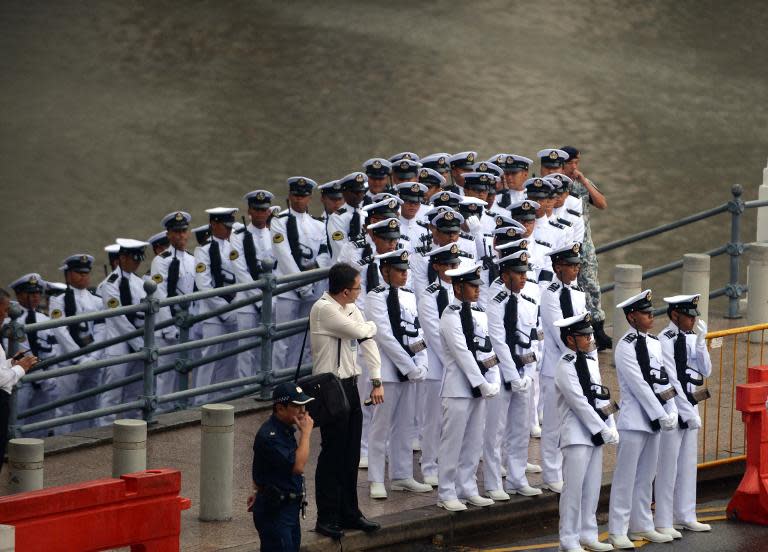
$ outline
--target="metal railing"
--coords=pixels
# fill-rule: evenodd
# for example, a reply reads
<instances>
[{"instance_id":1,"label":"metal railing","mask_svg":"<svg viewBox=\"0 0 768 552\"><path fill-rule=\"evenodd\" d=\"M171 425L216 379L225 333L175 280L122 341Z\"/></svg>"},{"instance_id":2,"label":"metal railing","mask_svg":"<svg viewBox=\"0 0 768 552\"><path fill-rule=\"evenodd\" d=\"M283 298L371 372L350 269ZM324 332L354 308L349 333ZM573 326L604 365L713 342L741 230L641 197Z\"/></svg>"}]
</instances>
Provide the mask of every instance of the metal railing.
<instances>
[{"instance_id":1,"label":"metal railing","mask_svg":"<svg viewBox=\"0 0 768 552\"><path fill-rule=\"evenodd\" d=\"M762 324L711 332L707 333L707 345L712 361L712 373L706 382L711 394L711 398L703 402L700 411L702 426L700 433L700 468L745 459L745 439L743 421L735 407L736 389L737 384L747 383L747 371L749 367L763 364L768 323Z\"/></svg>"},{"instance_id":2,"label":"metal railing","mask_svg":"<svg viewBox=\"0 0 768 552\"><path fill-rule=\"evenodd\" d=\"M32 385L50 379L139 361L143 362L143 370L116 381L97 386L18 412L18 390L11 395L10 435L18 437L24 434L137 409L141 409L143 419L151 423L159 404L172 403L178 408L186 408L189 398L216 392L233 391L216 400L228 400L257 393L263 398L269 398L272 385L293 375L295 367L272 370L272 345L274 341L304 332L309 320L304 318L277 324L273 322L272 297L327 278L329 268L319 268L276 278L272 273L272 263L266 262L260 279L254 281L162 299L155 298L156 284L150 280L143 283L146 295L138 304L119 307L26 325L19 321L23 311L16 305L11 307L8 340L8 358L12 357L28 332L34 332L136 313L144 313L143 327L114 338L92 343L77 350L40 361L33 371L24 376L18 385ZM190 389L189 372L195 368L260 347L260 366L258 374ZM25 419L142 380L143 393L133 401L26 424ZM254 327L218 336L191 340L190 329L195 324L247 306L261 304L254 318ZM120 343L124 343L138 337L143 339L142 349L130 353L59 367L54 366ZM220 307L193 315L188 310L193 301L242 292L245 296ZM178 371L180 390L161 396L156 395L156 376L173 370ZM190 359L190 351L211 345L236 341L248 339L246 343L203 358ZM174 325L179 329L178 343L158 348L155 338L156 332ZM179 310L172 318L157 322L157 314L162 307L176 306ZM159 360L170 355L178 355L172 362L160 364ZM311 363L302 366L301 373L306 374L311 368Z\"/></svg>"},{"instance_id":3,"label":"metal railing","mask_svg":"<svg viewBox=\"0 0 768 552\"><path fill-rule=\"evenodd\" d=\"M741 218L746 209L750 209L768 206L768 201L764 200L745 201L741 199L743 187L736 183L731 189L732 198L727 202L713 208L693 214L675 221L658 226L597 247L595 253L600 254L701 221L726 212L731 213L731 234L729 243L704 252L711 257L716 257L726 253L730 256L729 279L725 286L711 292L709 297L714 298L726 295L729 299L727 318L739 318L739 299L747 290L746 286L740 283L740 256L750 247L741 241ZM643 280L681 268L683 264L682 259L644 271L642 276ZM615 281L601 286L601 292L605 293L614 289Z\"/></svg>"}]
</instances>

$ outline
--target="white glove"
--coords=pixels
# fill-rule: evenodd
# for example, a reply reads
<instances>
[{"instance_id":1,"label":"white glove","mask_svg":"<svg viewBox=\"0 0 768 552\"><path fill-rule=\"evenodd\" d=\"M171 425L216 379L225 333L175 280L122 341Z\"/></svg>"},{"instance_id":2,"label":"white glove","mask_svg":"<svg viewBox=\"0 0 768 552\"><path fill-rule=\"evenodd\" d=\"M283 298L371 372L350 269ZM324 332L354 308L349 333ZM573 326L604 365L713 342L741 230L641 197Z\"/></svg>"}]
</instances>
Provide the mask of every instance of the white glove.
<instances>
[{"instance_id":1,"label":"white glove","mask_svg":"<svg viewBox=\"0 0 768 552\"><path fill-rule=\"evenodd\" d=\"M521 377L521 378L509 382L510 387L510 391L515 393L519 392L523 392L527 389L529 385L526 381L526 377Z\"/></svg>"},{"instance_id":2,"label":"white glove","mask_svg":"<svg viewBox=\"0 0 768 552\"><path fill-rule=\"evenodd\" d=\"M497 395L500 391L500 387L498 383L483 382L479 387L479 389L483 398L491 398Z\"/></svg>"},{"instance_id":3,"label":"white glove","mask_svg":"<svg viewBox=\"0 0 768 552\"><path fill-rule=\"evenodd\" d=\"M531 388L533 381L531 377L527 375L519 379L521 386L519 390L520 392L524 392Z\"/></svg>"},{"instance_id":4,"label":"white glove","mask_svg":"<svg viewBox=\"0 0 768 552\"><path fill-rule=\"evenodd\" d=\"M702 427L702 423L701 419L699 415L695 415L694 417L686 421L686 423L688 427L688 429L699 429Z\"/></svg>"},{"instance_id":5,"label":"white glove","mask_svg":"<svg viewBox=\"0 0 768 552\"><path fill-rule=\"evenodd\" d=\"M421 365L417 365L416 367L407 374L409 381L413 382L417 382L425 380L427 373L427 369Z\"/></svg>"},{"instance_id":6,"label":"white glove","mask_svg":"<svg viewBox=\"0 0 768 552\"><path fill-rule=\"evenodd\" d=\"M605 444L618 444L619 440L619 435L616 429L612 427L609 427L600 431L601 435Z\"/></svg>"},{"instance_id":7,"label":"white glove","mask_svg":"<svg viewBox=\"0 0 768 552\"><path fill-rule=\"evenodd\" d=\"M706 345L706 336L708 329L706 322L699 317L695 325L696 339L696 348L704 348Z\"/></svg>"},{"instance_id":8,"label":"white glove","mask_svg":"<svg viewBox=\"0 0 768 552\"><path fill-rule=\"evenodd\" d=\"M672 430L676 428L678 424L678 420L676 412L671 414L667 414L659 419L660 424L663 430L667 431Z\"/></svg>"},{"instance_id":9,"label":"white glove","mask_svg":"<svg viewBox=\"0 0 768 552\"><path fill-rule=\"evenodd\" d=\"M478 217L473 215L464 220L468 229L470 234L475 235L481 229L481 225L480 221Z\"/></svg>"},{"instance_id":10,"label":"white glove","mask_svg":"<svg viewBox=\"0 0 768 552\"><path fill-rule=\"evenodd\" d=\"M300 287L295 290L299 297L303 299L311 297L313 294L313 284L307 284L307 285Z\"/></svg>"}]
</instances>

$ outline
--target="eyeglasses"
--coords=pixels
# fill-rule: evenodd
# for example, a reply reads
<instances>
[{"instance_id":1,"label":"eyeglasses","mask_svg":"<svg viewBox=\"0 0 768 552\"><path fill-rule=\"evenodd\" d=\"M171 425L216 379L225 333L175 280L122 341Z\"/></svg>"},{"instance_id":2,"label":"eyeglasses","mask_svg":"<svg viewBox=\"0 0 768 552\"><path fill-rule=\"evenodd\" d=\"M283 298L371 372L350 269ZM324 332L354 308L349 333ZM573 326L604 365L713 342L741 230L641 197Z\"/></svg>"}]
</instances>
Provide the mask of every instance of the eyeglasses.
<instances>
[{"instance_id":1,"label":"eyeglasses","mask_svg":"<svg viewBox=\"0 0 768 552\"><path fill-rule=\"evenodd\" d=\"M362 289L362 287L360 286L357 287L347 288L348 290L353 291L357 290L358 291Z\"/></svg>"}]
</instances>

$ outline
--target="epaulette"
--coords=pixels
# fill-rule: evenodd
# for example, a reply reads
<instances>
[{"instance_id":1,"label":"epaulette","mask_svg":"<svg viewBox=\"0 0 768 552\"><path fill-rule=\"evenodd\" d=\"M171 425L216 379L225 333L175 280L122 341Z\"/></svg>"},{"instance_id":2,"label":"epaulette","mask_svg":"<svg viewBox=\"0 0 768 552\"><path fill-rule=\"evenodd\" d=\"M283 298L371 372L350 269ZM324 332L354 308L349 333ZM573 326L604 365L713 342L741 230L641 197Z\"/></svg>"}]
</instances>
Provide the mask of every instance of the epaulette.
<instances>
[{"instance_id":1,"label":"epaulette","mask_svg":"<svg viewBox=\"0 0 768 552\"><path fill-rule=\"evenodd\" d=\"M658 341L660 339L657 336L649 333L648 335L647 333L647 336L653 339Z\"/></svg>"},{"instance_id":2,"label":"epaulette","mask_svg":"<svg viewBox=\"0 0 768 552\"><path fill-rule=\"evenodd\" d=\"M573 209L567 208L566 210L569 214L579 217L583 216L581 215L583 214Z\"/></svg>"},{"instance_id":3,"label":"epaulette","mask_svg":"<svg viewBox=\"0 0 768 552\"><path fill-rule=\"evenodd\" d=\"M436 282L431 284L426 288L426 292L431 294L439 290L441 286L440 285L440 284Z\"/></svg>"},{"instance_id":4,"label":"epaulette","mask_svg":"<svg viewBox=\"0 0 768 552\"><path fill-rule=\"evenodd\" d=\"M386 288L386 286L381 285L376 287L369 291L376 293L380 293L383 292Z\"/></svg>"},{"instance_id":5,"label":"epaulette","mask_svg":"<svg viewBox=\"0 0 768 552\"><path fill-rule=\"evenodd\" d=\"M460 305L451 304L453 305L449 305L449 307L451 310L458 311L462 308L461 307Z\"/></svg>"},{"instance_id":6,"label":"epaulette","mask_svg":"<svg viewBox=\"0 0 768 552\"><path fill-rule=\"evenodd\" d=\"M536 303L535 299L532 298L521 293L520 296L521 297L526 300L534 304L536 304Z\"/></svg>"},{"instance_id":7,"label":"epaulette","mask_svg":"<svg viewBox=\"0 0 768 552\"><path fill-rule=\"evenodd\" d=\"M581 198L579 195L572 191L569 191L569 195L578 199L582 199Z\"/></svg>"},{"instance_id":8,"label":"epaulette","mask_svg":"<svg viewBox=\"0 0 768 552\"><path fill-rule=\"evenodd\" d=\"M560 224L564 226L571 227L572 225L572 223L562 218L558 218L557 221Z\"/></svg>"},{"instance_id":9,"label":"epaulette","mask_svg":"<svg viewBox=\"0 0 768 552\"><path fill-rule=\"evenodd\" d=\"M535 242L536 243L550 248L552 247L550 243L540 240L536 239Z\"/></svg>"},{"instance_id":10,"label":"epaulette","mask_svg":"<svg viewBox=\"0 0 768 552\"><path fill-rule=\"evenodd\" d=\"M423 256L427 256L430 250L430 248L425 245L426 246L420 246L415 248L415 251L422 255Z\"/></svg>"},{"instance_id":11,"label":"epaulette","mask_svg":"<svg viewBox=\"0 0 768 552\"><path fill-rule=\"evenodd\" d=\"M402 291L413 294L414 293L412 289L405 287L400 287L402 288L398 288Z\"/></svg>"},{"instance_id":12,"label":"epaulette","mask_svg":"<svg viewBox=\"0 0 768 552\"><path fill-rule=\"evenodd\" d=\"M118 278L119 277L117 273L113 273L108 277L107 281L110 283L114 283Z\"/></svg>"},{"instance_id":13,"label":"epaulette","mask_svg":"<svg viewBox=\"0 0 768 552\"><path fill-rule=\"evenodd\" d=\"M160 254L160 256L163 258L167 258L171 256L173 254L169 251L167 250Z\"/></svg>"},{"instance_id":14,"label":"epaulette","mask_svg":"<svg viewBox=\"0 0 768 552\"><path fill-rule=\"evenodd\" d=\"M567 361L567 362L571 362L575 359L575 355L568 353L563 356L563 359Z\"/></svg>"},{"instance_id":15,"label":"epaulette","mask_svg":"<svg viewBox=\"0 0 768 552\"><path fill-rule=\"evenodd\" d=\"M352 242L357 248L364 248L366 244L366 240L364 239L360 239Z\"/></svg>"},{"instance_id":16,"label":"epaulette","mask_svg":"<svg viewBox=\"0 0 768 552\"><path fill-rule=\"evenodd\" d=\"M560 224L557 222L551 220L547 222L549 223L549 224L559 229L564 229L564 225Z\"/></svg>"},{"instance_id":17,"label":"epaulette","mask_svg":"<svg viewBox=\"0 0 768 552\"><path fill-rule=\"evenodd\" d=\"M501 303L506 299L509 294L505 291L502 291L496 295L493 299L496 303Z\"/></svg>"},{"instance_id":18,"label":"epaulette","mask_svg":"<svg viewBox=\"0 0 768 552\"><path fill-rule=\"evenodd\" d=\"M471 309L480 312L485 312L485 309L482 307L478 305L473 305L472 304Z\"/></svg>"},{"instance_id":19,"label":"epaulette","mask_svg":"<svg viewBox=\"0 0 768 552\"><path fill-rule=\"evenodd\" d=\"M501 277L497 277L492 283L491 285L493 285L503 283Z\"/></svg>"},{"instance_id":20,"label":"epaulette","mask_svg":"<svg viewBox=\"0 0 768 552\"><path fill-rule=\"evenodd\" d=\"M417 224L422 227L427 229L429 228L429 224L421 220L417 220L416 223Z\"/></svg>"},{"instance_id":21,"label":"epaulette","mask_svg":"<svg viewBox=\"0 0 768 552\"><path fill-rule=\"evenodd\" d=\"M630 334L629 334L623 338L623 341L627 343L631 343L636 340L638 334L632 333Z\"/></svg>"},{"instance_id":22,"label":"epaulette","mask_svg":"<svg viewBox=\"0 0 768 552\"><path fill-rule=\"evenodd\" d=\"M401 234L400 238L401 240L410 241L410 237L409 236L405 234Z\"/></svg>"},{"instance_id":23,"label":"epaulette","mask_svg":"<svg viewBox=\"0 0 768 552\"><path fill-rule=\"evenodd\" d=\"M666 331L665 331L663 335L666 337L671 339L671 338L675 337L676 332L673 331L675 330L669 329Z\"/></svg>"},{"instance_id":24,"label":"epaulette","mask_svg":"<svg viewBox=\"0 0 768 552\"><path fill-rule=\"evenodd\" d=\"M547 290L550 291L554 292L558 290L560 286L561 285L557 282L553 282L548 286Z\"/></svg>"},{"instance_id":25,"label":"epaulette","mask_svg":"<svg viewBox=\"0 0 768 552\"><path fill-rule=\"evenodd\" d=\"M470 234L464 232L460 232L460 237L471 241L474 241L475 237Z\"/></svg>"},{"instance_id":26,"label":"epaulette","mask_svg":"<svg viewBox=\"0 0 768 552\"><path fill-rule=\"evenodd\" d=\"M235 234L242 234L246 231L246 227L244 226L239 228L234 231Z\"/></svg>"},{"instance_id":27,"label":"epaulette","mask_svg":"<svg viewBox=\"0 0 768 552\"><path fill-rule=\"evenodd\" d=\"M335 211L335 214L341 215L346 213L347 212L347 208L345 207L343 207Z\"/></svg>"},{"instance_id":28,"label":"epaulette","mask_svg":"<svg viewBox=\"0 0 768 552\"><path fill-rule=\"evenodd\" d=\"M683 332L684 333L687 335L695 335L695 332L691 330Z\"/></svg>"},{"instance_id":29,"label":"epaulette","mask_svg":"<svg viewBox=\"0 0 768 552\"><path fill-rule=\"evenodd\" d=\"M280 213L276 216L279 218L289 217L290 213L289 211L285 211L285 212Z\"/></svg>"},{"instance_id":30,"label":"epaulette","mask_svg":"<svg viewBox=\"0 0 768 552\"><path fill-rule=\"evenodd\" d=\"M460 249L457 256L469 258L473 258L471 254L468 253L461 250Z\"/></svg>"},{"instance_id":31,"label":"epaulette","mask_svg":"<svg viewBox=\"0 0 768 552\"><path fill-rule=\"evenodd\" d=\"M312 218L320 222L325 222L325 219L321 216L319 216L311 215Z\"/></svg>"},{"instance_id":32,"label":"epaulette","mask_svg":"<svg viewBox=\"0 0 768 552\"><path fill-rule=\"evenodd\" d=\"M374 259L373 255L369 255L358 260L357 263L361 266L365 266L371 264Z\"/></svg>"}]
</instances>

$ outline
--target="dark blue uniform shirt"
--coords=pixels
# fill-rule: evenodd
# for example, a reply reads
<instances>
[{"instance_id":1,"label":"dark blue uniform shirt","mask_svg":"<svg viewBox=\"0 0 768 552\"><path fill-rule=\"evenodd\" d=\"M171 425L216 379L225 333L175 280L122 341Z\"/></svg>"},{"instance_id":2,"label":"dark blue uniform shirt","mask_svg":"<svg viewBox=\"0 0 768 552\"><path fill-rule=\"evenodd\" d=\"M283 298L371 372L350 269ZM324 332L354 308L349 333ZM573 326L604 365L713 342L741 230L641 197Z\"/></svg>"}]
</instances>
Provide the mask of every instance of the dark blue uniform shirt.
<instances>
[{"instance_id":1,"label":"dark blue uniform shirt","mask_svg":"<svg viewBox=\"0 0 768 552\"><path fill-rule=\"evenodd\" d=\"M257 434L253 446L254 456L252 468L252 479L258 486L273 486L285 493L293 493L299 496L302 492L303 475L292 472L296 457L297 443L294 435L295 428L280 421L273 413L268 420L262 425Z\"/></svg>"}]
</instances>

